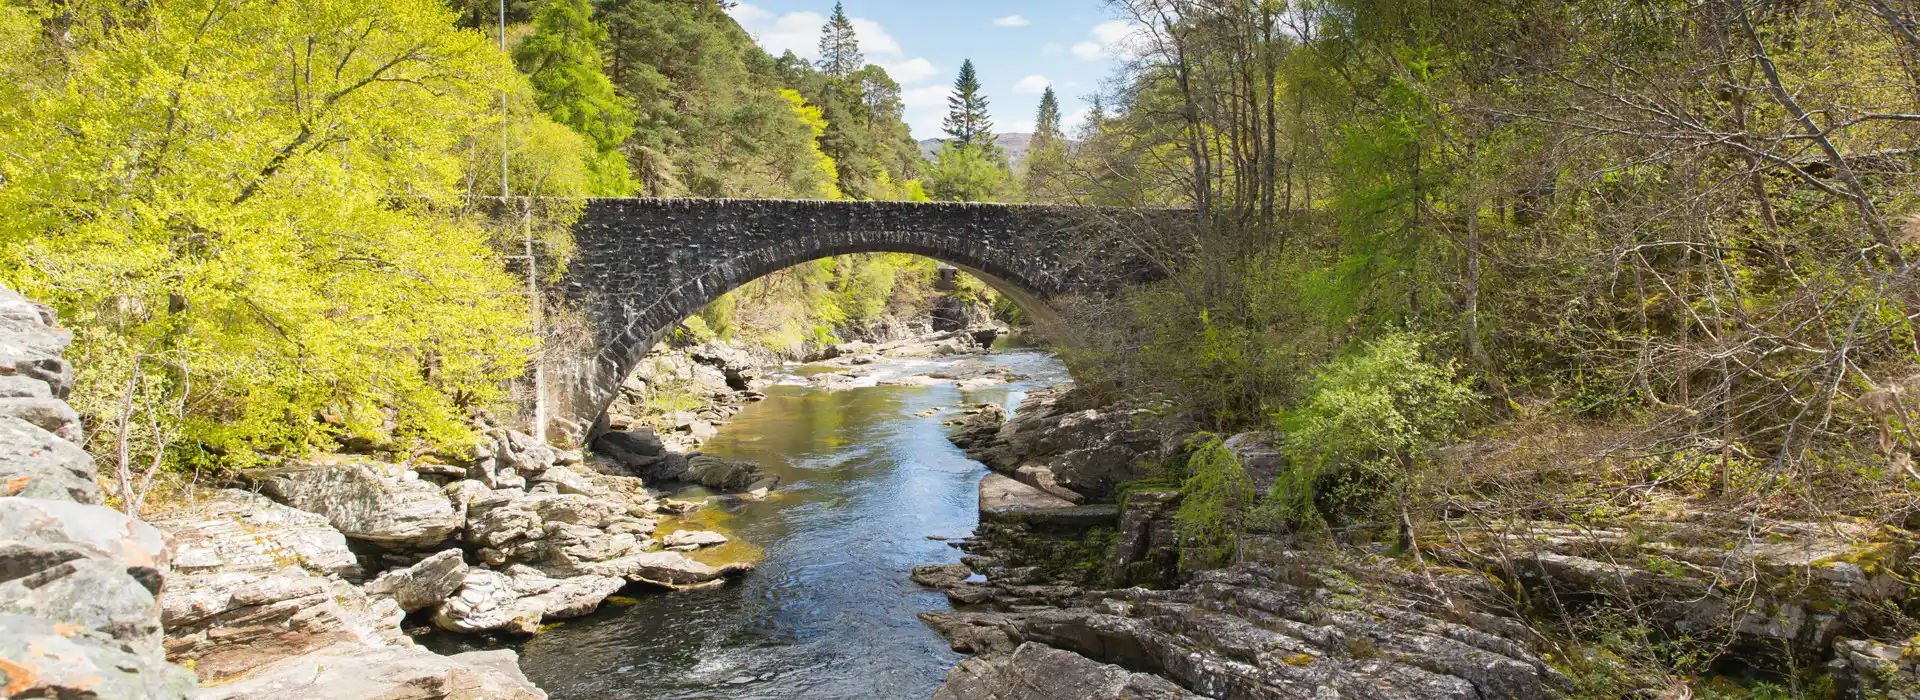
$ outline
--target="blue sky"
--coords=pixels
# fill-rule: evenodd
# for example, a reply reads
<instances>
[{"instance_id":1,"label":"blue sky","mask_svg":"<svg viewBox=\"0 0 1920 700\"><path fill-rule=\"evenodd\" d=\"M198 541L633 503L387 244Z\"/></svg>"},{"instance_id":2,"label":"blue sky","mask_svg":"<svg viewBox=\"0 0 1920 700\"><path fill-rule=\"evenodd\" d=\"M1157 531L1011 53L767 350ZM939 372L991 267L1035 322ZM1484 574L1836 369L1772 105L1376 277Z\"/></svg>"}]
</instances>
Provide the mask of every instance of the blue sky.
<instances>
[{"instance_id":1,"label":"blue sky","mask_svg":"<svg viewBox=\"0 0 1920 700\"><path fill-rule=\"evenodd\" d=\"M963 59L972 58L989 101L996 132L1031 132L1041 92L1050 83L1060 97L1068 131L1079 125L1085 115L1086 99L1118 65L1116 47L1129 31L1097 0L850 0L844 2L868 61L883 66L902 86L907 120L916 139L939 137L950 88ZM788 50L815 59L820 30L833 8L833 0L747 0L729 12L773 56Z\"/></svg>"}]
</instances>

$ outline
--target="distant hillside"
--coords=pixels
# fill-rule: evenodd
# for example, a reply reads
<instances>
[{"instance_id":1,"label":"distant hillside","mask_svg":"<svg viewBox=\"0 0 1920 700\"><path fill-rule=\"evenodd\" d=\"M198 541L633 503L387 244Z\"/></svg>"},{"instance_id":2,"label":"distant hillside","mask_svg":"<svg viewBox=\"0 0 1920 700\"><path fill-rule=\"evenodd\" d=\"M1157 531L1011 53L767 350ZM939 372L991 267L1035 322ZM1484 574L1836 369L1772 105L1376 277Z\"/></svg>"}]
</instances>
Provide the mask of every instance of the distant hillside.
<instances>
[{"instance_id":1,"label":"distant hillside","mask_svg":"<svg viewBox=\"0 0 1920 700\"><path fill-rule=\"evenodd\" d=\"M1010 166L1015 170L1023 169L1034 135L1030 133L1004 133L996 135L995 142L1006 155ZM918 141L922 151L929 160L933 159L945 140L936 138Z\"/></svg>"}]
</instances>

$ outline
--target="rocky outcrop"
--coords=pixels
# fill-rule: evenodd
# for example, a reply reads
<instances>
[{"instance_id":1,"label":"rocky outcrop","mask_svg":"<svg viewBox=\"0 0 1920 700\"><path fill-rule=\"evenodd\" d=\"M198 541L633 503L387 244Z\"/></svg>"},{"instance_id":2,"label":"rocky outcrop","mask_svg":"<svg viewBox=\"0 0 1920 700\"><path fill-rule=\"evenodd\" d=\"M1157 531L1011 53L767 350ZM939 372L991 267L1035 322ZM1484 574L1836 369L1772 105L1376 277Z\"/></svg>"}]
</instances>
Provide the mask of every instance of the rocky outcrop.
<instances>
[{"instance_id":1,"label":"rocky outcrop","mask_svg":"<svg viewBox=\"0 0 1920 700\"><path fill-rule=\"evenodd\" d=\"M773 358L758 358L742 348L723 342L710 342L682 348L657 345L622 382L607 413L608 425L612 431L659 430L659 437L676 452L691 452L716 434L718 426L730 421L743 404L763 398L759 390L765 385L759 367ZM698 408L668 408L692 401Z\"/></svg>"},{"instance_id":2,"label":"rocky outcrop","mask_svg":"<svg viewBox=\"0 0 1920 700\"><path fill-rule=\"evenodd\" d=\"M1199 574L1191 584L1170 591L1127 589L1075 596L1052 596L1044 608L1002 593L980 603L1011 612L930 614L923 617L962 651L1000 655L1035 643L1083 656L1085 661L1054 659L1054 665L1088 675L1089 681L1110 684L1123 678L1121 669L1095 669L1100 663L1161 677L1190 692L1223 700L1274 700L1336 696L1375 698L1551 698L1570 687L1570 681L1530 650L1518 621L1477 613L1465 615L1401 592L1414 584L1402 570L1390 564L1358 567L1317 563L1302 556L1277 565L1253 564ZM999 697L976 694L982 685L1016 671L992 659L950 679L957 684L947 697Z\"/></svg>"},{"instance_id":3,"label":"rocky outcrop","mask_svg":"<svg viewBox=\"0 0 1920 700\"><path fill-rule=\"evenodd\" d=\"M480 569L467 571L456 594L437 607L433 617L435 626L448 631L468 633L495 632L529 635L536 633L543 621L576 617L590 613L605 599L626 585L626 581L616 577L588 575L563 580L550 578L529 567L515 566L504 572Z\"/></svg>"},{"instance_id":4,"label":"rocky outcrop","mask_svg":"<svg viewBox=\"0 0 1920 700\"><path fill-rule=\"evenodd\" d=\"M1880 612L1906 598L1916 544L1910 534L1851 521L1803 522L1770 519L1742 514L1736 520L1716 522L1715 514L1669 502L1661 509L1668 517L1593 519L1578 524L1548 521L1502 523L1480 527L1454 526L1452 534L1432 533L1426 546L1448 564L1495 572L1573 613L1604 606L1619 606L1676 634L1699 635L1725 633L1756 648L1788 651L1806 665L1860 656L1859 650L1841 647L1842 637L1907 639L1904 629L1887 626Z\"/></svg>"},{"instance_id":5,"label":"rocky outcrop","mask_svg":"<svg viewBox=\"0 0 1920 700\"><path fill-rule=\"evenodd\" d=\"M442 656L423 649L340 644L299 656L282 659L239 681L206 689L203 700L279 700L292 697L304 700L365 700L370 698L421 700L545 700L547 695L532 684L518 668L517 655L509 649Z\"/></svg>"},{"instance_id":6,"label":"rocky outcrop","mask_svg":"<svg viewBox=\"0 0 1920 700\"><path fill-rule=\"evenodd\" d=\"M255 493L218 489L199 502L155 518L155 525L171 534L179 546L174 575L161 599L168 657L179 663L192 662L203 681L215 683L284 659L344 642L384 647L412 645L398 627L403 609L389 597L370 596L343 577L358 577L360 568L343 535L329 526L326 517L281 505Z\"/></svg>"},{"instance_id":7,"label":"rocky outcrop","mask_svg":"<svg viewBox=\"0 0 1920 700\"><path fill-rule=\"evenodd\" d=\"M459 514L439 486L423 480L418 472L401 465L350 459L340 459L289 466L250 475L262 492L280 502L299 509L325 516L333 527L351 539L393 549L428 549L446 541L462 524Z\"/></svg>"},{"instance_id":8,"label":"rocky outcrop","mask_svg":"<svg viewBox=\"0 0 1920 700\"><path fill-rule=\"evenodd\" d=\"M1076 389L1053 388L1030 393L1012 419L994 429L997 418L994 412L981 410L968 417L951 437L972 458L1001 473L1074 502L1113 502L1118 485L1148 477L1144 464L1168 453L1162 431L1140 427L1156 420L1157 410L1141 407L1093 407L1091 397Z\"/></svg>"},{"instance_id":9,"label":"rocky outcrop","mask_svg":"<svg viewBox=\"0 0 1920 700\"><path fill-rule=\"evenodd\" d=\"M103 506L94 462L77 444L81 438L78 419L64 400L71 388L72 370L60 356L72 337L58 326L51 310L0 286L0 685L9 697L168 699L193 697L196 683L193 673L164 661L160 607L156 599L171 574L171 552L165 537L152 526Z\"/></svg>"},{"instance_id":10,"label":"rocky outcrop","mask_svg":"<svg viewBox=\"0 0 1920 700\"><path fill-rule=\"evenodd\" d=\"M388 571L365 585L363 590L369 595L390 597L403 610L410 613L438 606L460 589L466 580L469 569L460 550L445 550L429 557L410 567Z\"/></svg>"},{"instance_id":11,"label":"rocky outcrop","mask_svg":"<svg viewBox=\"0 0 1920 700\"><path fill-rule=\"evenodd\" d=\"M969 658L957 665L948 675L945 682L933 695L933 700L1212 700L1156 676L1131 672L1118 666L1098 663L1080 655L1036 643L1024 643L1009 654Z\"/></svg>"}]
</instances>

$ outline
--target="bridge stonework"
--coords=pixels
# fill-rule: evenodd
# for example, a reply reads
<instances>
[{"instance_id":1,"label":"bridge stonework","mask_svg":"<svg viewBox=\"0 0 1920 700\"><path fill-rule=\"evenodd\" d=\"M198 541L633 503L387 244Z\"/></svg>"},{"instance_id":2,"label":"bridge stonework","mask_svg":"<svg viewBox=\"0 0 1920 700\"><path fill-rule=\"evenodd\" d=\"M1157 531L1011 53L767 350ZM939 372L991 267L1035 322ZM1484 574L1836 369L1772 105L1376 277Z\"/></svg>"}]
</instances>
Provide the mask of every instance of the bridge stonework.
<instances>
[{"instance_id":1,"label":"bridge stonework","mask_svg":"<svg viewBox=\"0 0 1920 700\"><path fill-rule=\"evenodd\" d=\"M1050 206L941 203L767 200L591 199L575 230L577 254L569 264L565 285L571 303L584 314L593 338L557 366L550 360L546 391L547 416L566 419L576 429L598 424L620 385L648 350L684 319L739 285L790 266L832 255L887 252L912 253L947 262L982 279L1035 314L1045 317L1048 299L1067 294L1103 294L1153 276L1152 267L1138 262L1114 266L1111 252L1093 254L1102 264L1088 266L1090 241L1111 240L1101 229L1158 216L1168 226L1184 221L1179 212L1147 212Z\"/></svg>"}]
</instances>

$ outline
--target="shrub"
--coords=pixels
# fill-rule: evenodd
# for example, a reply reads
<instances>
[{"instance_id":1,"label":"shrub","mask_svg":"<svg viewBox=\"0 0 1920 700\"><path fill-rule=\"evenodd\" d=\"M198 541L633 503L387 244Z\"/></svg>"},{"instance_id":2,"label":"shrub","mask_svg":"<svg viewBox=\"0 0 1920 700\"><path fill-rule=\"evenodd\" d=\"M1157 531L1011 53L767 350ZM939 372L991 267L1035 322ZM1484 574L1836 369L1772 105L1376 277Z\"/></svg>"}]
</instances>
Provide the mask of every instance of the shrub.
<instances>
[{"instance_id":1,"label":"shrub","mask_svg":"<svg viewBox=\"0 0 1920 700\"><path fill-rule=\"evenodd\" d=\"M1274 416L1278 427L1286 436L1290 466L1275 482L1267 499L1280 518L1294 524L1306 524L1370 510L1382 497L1395 492L1416 470L1417 462L1428 449L1460 436L1463 412L1480 398L1459 376L1454 363L1435 364L1420 359L1421 343L1411 334L1395 333L1380 338L1319 368L1309 382L1302 405Z\"/></svg>"},{"instance_id":2,"label":"shrub","mask_svg":"<svg viewBox=\"0 0 1920 700\"><path fill-rule=\"evenodd\" d=\"M1251 481L1237 458L1217 435L1202 433L1191 439L1185 464L1188 474L1182 485L1182 500L1175 517L1176 532L1182 544L1181 567L1188 570L1209 568L1230 563L1238 553L1239 541L1245 530L1246 515L1252 507L1255 495Z\"/></svg>"}]
</instances>

